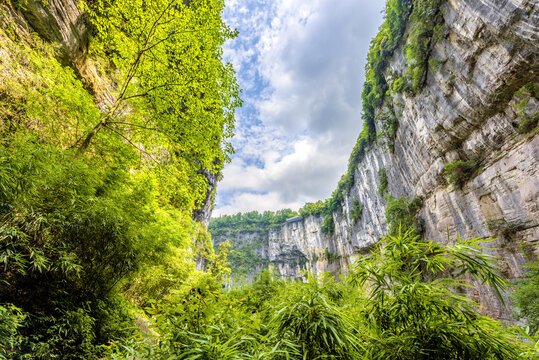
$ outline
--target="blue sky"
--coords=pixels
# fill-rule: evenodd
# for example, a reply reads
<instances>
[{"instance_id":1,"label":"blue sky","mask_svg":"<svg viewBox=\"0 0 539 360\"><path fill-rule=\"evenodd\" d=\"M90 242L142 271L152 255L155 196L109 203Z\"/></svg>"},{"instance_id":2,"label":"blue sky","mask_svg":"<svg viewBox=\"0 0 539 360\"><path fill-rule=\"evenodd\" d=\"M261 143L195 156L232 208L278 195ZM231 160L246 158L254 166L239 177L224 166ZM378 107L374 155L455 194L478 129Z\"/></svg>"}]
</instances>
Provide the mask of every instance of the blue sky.
<instances>
[{"instance_id":1,"label":"blue sky","mask_svg":"<svg viewBox=\"0 0 539 360\"><path fill-rule=\"evenodd\" d=\"M362 126L361 113L361 94L364 78L364 71L369 44L383 20L382 12L386 0L226 0L224 16L226 22L239 30L239 37L225 44L224 55L234 66L243 94L244 106L237 110L236 134L232 141L236 152L223 171L223 178L217 188L214 216L254 210L262 211L289 208L296 210L305 203L324 199L330 196L342 174L346 171L347 161Z\"/></svg>"}]
</instances>

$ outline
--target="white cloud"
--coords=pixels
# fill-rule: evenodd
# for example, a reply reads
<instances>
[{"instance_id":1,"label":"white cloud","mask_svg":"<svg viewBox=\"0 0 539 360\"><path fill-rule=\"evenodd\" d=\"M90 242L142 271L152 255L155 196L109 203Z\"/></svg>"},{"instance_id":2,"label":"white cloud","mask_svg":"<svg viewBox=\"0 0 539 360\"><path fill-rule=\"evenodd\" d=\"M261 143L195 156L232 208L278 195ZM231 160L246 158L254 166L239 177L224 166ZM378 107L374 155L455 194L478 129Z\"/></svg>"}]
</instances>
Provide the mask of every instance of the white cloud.
<instances>
[{"instance_id":1,"label":"white cloud","mask_svg":"<svg viewBox=\"0 0 539 360\"><path fill-rule=\"evenodd\" d=\"M370 42L382 20L381 11L386 0L367 1L347 0L226 0L225 21L240 30L239 38L225 46L224 57L234 64L240 85L244 90L244 108L238 111L237 133L233 141L236 151L233 161L224 168L224 180L218 185L215 215L245 211L300 207L306 201L315 201L329 197L342 173L346 170L347 160L362 126L361 113L361 94L366 56Z\"/></svg>"},{"instance_id":2,"label":"white cloud","mask_svg":"<svg viewBox=\"0 0 539 360\"><path fill-rule=\"evenodd\" d=\"M336 185L342 165L347 159L347 154L329 152L324 142L319 143L306 136L297 140L293 145L293 151L283 156L279 152L270 150L262 156L263 166L259 167L239 159L226 167L223 172L223 179L218 186L218 195L225 193L231 193L231 199L228 205L222 204L223 198L219 195L216 201L217 214L231 214L239 211L256 210L263 211L289 207L296 210L306 202L312 202L327 197L326 191ZM270 198L274 203L269 203Z\"/></svg>"}]
</instances>

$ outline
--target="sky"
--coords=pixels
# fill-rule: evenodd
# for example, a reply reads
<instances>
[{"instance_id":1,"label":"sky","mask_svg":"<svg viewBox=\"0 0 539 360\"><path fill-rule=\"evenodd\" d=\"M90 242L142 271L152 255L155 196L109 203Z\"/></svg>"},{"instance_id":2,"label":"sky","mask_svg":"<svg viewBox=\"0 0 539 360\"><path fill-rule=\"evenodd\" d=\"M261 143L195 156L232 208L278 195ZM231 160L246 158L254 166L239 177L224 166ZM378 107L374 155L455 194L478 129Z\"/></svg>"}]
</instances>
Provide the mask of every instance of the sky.
<instances>
[{"instance_id":1,"label":"sky","mask_svg":"<svg viewBox=\"0 0 539 360\"><path fill-rule=\"evenodd\" d=\"M240 32L238 37L224 44L224 60L233 63L242 92L243 107L236 111L236 134L231 141L235 151L231 163L225 165L222 181L218 184L213 216L256 210L260 212L288 208L297 210L307 202L314 202L328 198L336 187L339 179L346 169L349 156L362 128L361 109L361 95L364 79L366 58L370 42L383 21L382 12L386 0L225 0L226 6L223 16L226 23Z\"/></svg>"}]
</instances>

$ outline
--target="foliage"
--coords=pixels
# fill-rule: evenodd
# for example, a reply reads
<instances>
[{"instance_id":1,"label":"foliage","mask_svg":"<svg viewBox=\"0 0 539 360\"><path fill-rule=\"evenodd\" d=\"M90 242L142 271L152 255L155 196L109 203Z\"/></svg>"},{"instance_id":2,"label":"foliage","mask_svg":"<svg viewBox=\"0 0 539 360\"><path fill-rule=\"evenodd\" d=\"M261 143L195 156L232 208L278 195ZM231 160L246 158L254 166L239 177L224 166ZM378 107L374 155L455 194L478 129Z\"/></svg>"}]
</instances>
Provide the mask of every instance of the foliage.
<instances>
[{"instance_id":1,"label":"foliage","mask_svg":"<svg viewBox=\"0 0 539 360\"><path fill-rule=\"evenodd\" d=\"M335 293L331 282L327 279L320 284L318 279L311 277L308 283L289 288L281 303L275 307L273 317L270 323L270 329L274 331L277 336L290 339L297 345L304 359L328 358L349 359L357 359L360 348L360 340L354 335L352 322L337 307L332 297L341 297Z\"/></svg>"},{"instance_id":2,"label":"foliage","mask_svg":"<svg viewBox=\"0 0 539 360\"><path fill-rule=\"evenodd\" d=\"M228 261L232 270L235 274L250 273L254 271L259 266L266 267L270 264L268 259L263 259L256 255L253 249L253 244L247 244L242 246L235 246L233 250L229 253L228 257Z\"/></svg>"},{"instance_id":3,"label":"foliage","mask_svg":"<svg viewBox=\"0 0 539 360\"><path fill-rule=\"evenodd\" d=\"M459 295L457 290L466 284L463 275L470 276L476 281L493 287L500 297L507 285L497 274L494 258L483 253L483 243L492 239L457 240L454 246L446 246L431 242L421 242L409 233L385 237L382 243L370 256L358 259L346 281L339 283L334 282L331 275L316 277L309 275L306 283L280 280L268 271L260 274L254 282L226 292L218 292L219 283L204 281L149 310L155 320L154 327L160 335L158 342L144 341L123 346L123 354L131 354L143 359L166 359L172 357L183 359L321 359L519 359L524 354L533 354L533 349L518 338L518 334L479 314L476 303ZM450 270L459 275L455 277L446 277ZM368 282L369 288L362 286Z\"/></svg>"},{"instance_id":4,"label":"foliage","mask_svg":"<svg viewBox=\"0 0 539 360\"><path fill-rule=\"evenodd\" d=\"M116 295L116 288L121 285L134 298L150 296L158 298L183 279L167 280L172 275L186 274L190 266L184 260L178 264L177 260L191 256L178 257L178 249L189 247L194 229L188 212L166 206L155 173L142 171L134 175L103 163L75 157L72 153L41 146L24 139L13 139L0 147L0 215L3 220L0 229L0 264L3 270L0 274L0 302L18 306L26 317L19 331L24 338L19 350L22 354L35 351L43 357L64 353L88 357L100 351L98 345L107 343L111 338L130 336L133 331L132 316ZM148 279L145 270L163 268L163 273L152 272ZM170 269L184 264L182 270L175 272Z\"/></svg>"},{"instance_id":5,"label":"foliage","mask_svg":"<svg viewBox=\"0 0 539 360\"><path fill-rule=\"evenodd\" d=\"M382 128L387 139L389 149L392 154L394 151L395 140L399 124L394 110L392 101L390 96L387 96L385 102L384 106L385 111L381 114L380 119L382 124Z\"/></svg>"},{"instance_id":6,"label":"foliage","mask_svg":"<svg viewBox=\"0 0 539 360\"><path fill-rule=\"evenodd\" d=\"M416 214L420 211L423 206L424 202L424 200L422 196L414 196L408 205L408 207L411 213L415 213Z\"/></svg>"},{"instance_id":7,"label":"foliage","mask_svg":"<svg viewBox=\"0 0 539 360\"><path fill-rule=\"evenodd\" d=\"M379 179L378 194L382 196L387 192L388 181L386 169L384 168L380 168L378 172Z\"/></svg>"},{"instance_id":8,"label":"foliage","mask_svg":"<svg viewBox=\"0 0 539 360\"><path fill-rule=\"evenodd\" d=\"M13 357L17 354L13 349L17 349L22 341L21 337L18 333L18 329L24 320L24 315L22 314L20 309L12 305L8 305L7 307L0 305L0 360L8 359Z\"/></svg>"},{"instance_id":9,"label":"foliage","mask_svg":"<svg viewBox=\"0 0 539 360\"><path fill-rule=\"evenodd\" d=\"M512 299L517 310L513 315L518 320L524 318L527 322L530 334L535 334L539 329L539 305L537 301L539 294L539 261L535 260L526 266L527 270L525 277L516 281L514 285L515 290L512 295Z\"/></svg>"},{"instance_id":10,"label":"foliage","mask_svg":"<svg viewBox=\"0 0 539 360\"><path fill-rule=\"evenodd\" d=\"M434 58L432 58L428 60L429 67L433 73L435 73L439 71L441 65L443 65L443 61L439 61L441 60Z\"/></svg>"},{"instance_id":11,"label":"foliage","mask_svg":"<svg viewBox=\"0 0 539 360\"><path fill-rule=\"evenodd\" d=\"M328 248L325 248L324 253L324 258L329 262L327 263L331 264L340 259L343 257L334 252L330 252Z\"/></svg>"},{"instance_id":12,"label":"foliage","mask_svg":"<svg viewBox=\"0 0 539 360\"><path fill-rule=\"evenodd\" d=\"M170 297L195 283L219 283L227 274L224 260L227 250L215 255L204 230L192 220L193 211L206 195L206 180L200 170L218 171L232 150L225 140L232 135L234 108L241 103L232 68L221 61L221 44L235 34L221 22L222 1L191 1L191 6L161 2L123 1L112 2L92 1L89 10L94 32L90 56L104 65L102 77L118 86L111 107L101 109L70 67L61 66L54 46L15 27L0 30L0 51L5 55L0 62L0 294L2 324L1 345L2 356L24 359L77 358L100 358L143 336L135 325L135 306L143 307ZM194 257L199 255L207 263L207 274L196 271ZM162 22L149 24L159 10Z\"/></svg>"},{"instance_id":13,"label":"foliage","mask_svg":"<svg viewBox=\"0 0 539 360\"><path fill-rule=\"evenodd\" d=\"M29 143L13 142L0 148L0 157L2 172L0 179L1 216L3 220L0 230L1 261L3 269L0 279L0 302L13 304L22 310L26 320L19 330L22 340L17 351L23 355L33 353L38 357L54 356L63 352L87 356L91 354L91 345L96 337L93 327L96 319L88 314L96 310L90 305L100 297L108 296L108 289L124 274L130 270L130 264L133 259L133 245L124 238L118 238L117 232L123 225L115 214L114 208L109 211L104 205L111 200L92 196L98 186L102 187L98 176L81 163L75 163L55 149L41 149ZM93 265L90 259L95 257L96 253L100 254ZM79 304L74 304L71 298L76 299ZM34 294L31 298L24 294Z\"/></svg>"},{"instance_id":14,"label":"foliage","mask_svg":"<svg viewBox=\"0 0 539 360\"><path fill-rule=\"evenodd\" d=\"M401 231L405 232L410 231L414 236L423 234L424 228L422 220L418 215L423 203L423 199L418 196L414 197L410 202L407 197L402 197L396 200L392 195L387 195L386 198L387 203L385 213L386 219L388 226L388 234L392 236L397 236Z\"/></svg>"},{"instance_id":15,"label":"foliage","mask_svg":"<svg viewBox=\"0 0 539 360\"><path fill-rule=\"evenodd\" d=\"M315 203L306 203L299 211L300 216L305 219L306 218L310 216L316 216L323 215L325 212L328 205L328 201L319 201Z\"/></svg>"},{"instance_id":16,"label":"foliage","mask_svg":"<svg viewBox=\"0 0 539 360\"><path fill-rule=\"evenodd\" d=\"M244 306L252 311L258 311L270 303L273 298L278 295L280 291L285 285L285 281L279 278L279 276L267 269L266 269L260 273L255 275L254 281L248 285L244 285L241 287L235 288L230 291L230 295L240 299L245 299L242 303Z\"/></svg>"},{"instance_id":17,"label":"foliage","mask_svg":"<svg viewBox=\"0 0 539 360\"><path fill-rule=\"evenodd\" d=\"M394 80L391 84L391 92L397 94L401 94L410 91L410 87L409 86L406 78L402 76L400 76Z\"/></svg>"},{"instance_id":18,"label":"foliage","mask_svg":"<svg viewBox=\"0 0 539 360\"><path fill-rule=\"evenodd\" d=\"M366 72L366 79L362 95L363 103L363 118L366 124L365 128L369 133L373 134L374 128L375 110L382 104L388 86L384 76L384 72L393 53L401 42L404 35L407 22L413 7L411 0L389 0L386 5L385 14L385 20L380 28L376 37L372 40L367 59Z\"/></svg>"},{"instance_id":19,"label":"foliage","mask_svg":"<svg viewBox=\"0 0 539 360\"><path fill-rule=\"evenodd\" d=\"M100 115L99 109L71 68L65 67L55 58L56 53L54 47L35 36L27 36L18 40L13 41L4 29L0 29L0 47L4 55L0 65L0 138L11 137L13 133L22 131L26 129L32 129L39 137L43 141L61 148L66 148L72 145L80 135L91 128L93 122L98 120Z\"/></svg>"},{"instance_id":20,"label":"foliage","mask_svg":"<svg viewBox=\"0 0 539 360\"><path fill-rule=\"evenodd\" d=\"M352 219L354 224L358 224L356 223L361 219L364 206L363 205L358 199L354 199L352 203L351 216Z\"/></svg>"},{"instance_id":21,"label":"foliage","mask_svg":"<svg viewBox=\"0 0 539 360\"><path fill-rule=\"evenodd\" d=\"M85 151L101 130L106 129L129 142L151 158L162 157L163 148L170 154L181 154L180 158L186 160L185 166L192 166L194 175L198 169L217 169L233 150L225 140L232 135L235 108L240 105L239 92L231 65L222 63L222 45L226 39L233 38L237 34L222 22L221 15L225 1L217 0L192 0L187 3L181 0L157 0L150 3L142 0L112 2L99 0L81 3L81 7L89 14L97 40L94 50L99 54L105 55L122 76L116 98L110 108L78 142L79 151ZM125 119L119 115L127 107L137 108L138 112Z\"/></svg>"},{"instance_id":22,"label":"foliage","mask_svg":"<svg viewBox=\"0 0 539 360\"><path fill-rule=\"evenodd\" d=\"M502 235L504 239L508 240L512 239L515 234L519 231L523 230L523 226L512 222L508 222L503 218L499 219L489 219L486 224L488 230L497 234Z\"/></svg>"},{"instance_id":23,"label":"foliage","mask_svg":"<svg viewBox=\"0 0 539 360\"><path fill-rule=\"evenodd\" d=\"M407 74L410 78L412 82L411 91L417 95L423 86L428 68L428 62L430 50L435 42L436 42L443 32L443 16L440 7L446 0L421 0L414 2L412 11L410 15L410 27L408 30L408 36L405 48L405 52L408 62L408 67Z\"/></svg>"},{"instance_id":24,"label":"foliage","mask_svg":"<svg viewBox=\"0 0 539 360\"><path fill-rule=\"evenodd\" d=\"M449 163L444 166L444 171L446 178L448 182L456 187L456 188L461 189L468 180L472 178L477 171L479 167L479 160L475 158L468 160L455 160Z\"/></svg>"},{"instance_id":25,"label":"foliage","mask_svg":"<svg viewBox=\"0 0 539 360\"><path fill-rule=\"evenodd\" d=\"M525 114L521 115L521 119L518 124L518 128L519 132L525 134L525 133L529 133L536 129L537 129L537 125L539 124L539 112L537 111L531 115L527 115Z\"/></svg>"},{"instance_id":26,"label":"foliage","mask_svg":"<svg viewBox=\"0 0 539 360\"><path fill-rule=\"evenodd\" d=\"M94 1L84 5L94 26L91 55L102 60L118 91L110 108L101 111L73 71L57 62L54 48L33 36L16 38L0 30L0 139L0 358L35 359L126 359L346 359L405 358L473 358L481 349L484 358L500 356L511 359L518 345L500 325L476 314L474 304L454 294L461 281L442 277L450 268L501 289L505 286L494 274L488 258L477 251L475 239L452 248L414 241L391 242L355 268L355 280L364 281L362 269L370 269L372 287L369 294L380 302L367 299L363 288L330 280L330 276L309 279L307 283L283 280L266 270L251 283L228 291L223 287L230 276L227 261L234 262L236 242L221 241L217 253L205 228L192 220L193 212L205 194L206 182L200 170L218 171L231 152L227 139L231 136L233 109L241 102L231 67L221 63L222 42L235 34L221 22L222 1ZM333 217L352 188L356 167L374 141L374 112L382 103L387 86L383 76L389 57L401 42L412 1L389 0L381 36L373 40L365 97L365 124L349 162L349 168L330 199L303 207L301 216L324 215L324 230L332 234L335 227ZM211 220L210 231L217 237L234 237L245 231L258 233L239 266L252 266L254 250L267 244L267 233L298 213L287 210L274 213L250 213ZM387 222L411 224L422 201L395 200ZM361 217L361 203L352 202L351 217ZM340 257L326 249L324 256L331 262ZM197 263L205 268L204 272L196 270ZM532 353L524 344L521 351Z\"/></svg>"},{"instance_id":27,"label":"foliage","mask_svg":"<svg viewBox=\"0 0 539 360\"><path fill-rule=\"evenodd\" d=\"M368 282L370 299L363 315L370 339L367 343L366 358L375 359L519 359L521 348L517 337L495 322L479 314L476 303L459 295L456 290L466 282L462 275L468 274L478 281L491 285L503 302L501 293L508 285L497 274L495 263L496 259L482 252L482 243L490 240L473 239L461 240L458 236L455 246L445 246L432 242L420 242L418 237L409 232L383 238L383 243L368 257L359 259L351 274L351 281L361 286ZM447 270L454 270L457 276L446 278Z\"/></svg>"},{"instance_id":28,"label":"foliage","mask_svg":"<svg viewBox=\"0 0 539 360\"><path fill-rule=\"evenodd\" d=\"M539 90L537 85L533 82L529 82L516 92L515 95L519 98L523 98L516 106L518 116L520 120L518 124L518 131L523 134L532 132L535 128L536 129L539 122L539 111L532 111L528 110L528 105L531 99L534 99L536 103L539 99Z\"/></svg>"},{"instance_id":29,"label":"foliage","mask_svg":"<svg viewBox=\"0 0 539 360\"><path fill-rule=\"evenodd\" d=\"M327 235L333 235L335 226L333 216L330 214L326 214L328 215L325 215L321 228L321 232Z\"/></svg>"}]
</instances>

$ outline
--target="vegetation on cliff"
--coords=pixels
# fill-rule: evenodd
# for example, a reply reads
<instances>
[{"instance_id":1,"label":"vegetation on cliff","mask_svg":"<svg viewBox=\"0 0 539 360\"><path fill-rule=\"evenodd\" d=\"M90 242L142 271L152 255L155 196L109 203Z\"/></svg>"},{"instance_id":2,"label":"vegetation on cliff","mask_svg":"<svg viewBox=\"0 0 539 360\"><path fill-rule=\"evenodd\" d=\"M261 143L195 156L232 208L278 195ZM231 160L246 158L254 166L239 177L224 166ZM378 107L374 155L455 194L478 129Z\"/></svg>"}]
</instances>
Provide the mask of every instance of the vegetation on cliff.
<instances>
[{"instance_id":1,"label":"vegetation on cliff","mask_svg":"<svg viewBox=\"0 0 539 360\"><path fill-rule=\"evenodd\" d=\"M231 247L228 259L232 274L236 276L254 273L257 268L267 268L269 261L266 257L262 257L260 254L264 245L267 247L269 240L268 238L270 229L279 229L286 220L298 215L297 213L289 209L286 209L275 212L267 211L261 214L255 211L244 213L246 214L226 215L211 219L208 230L211 233L216 247L221 243L228 241Z\"/></svg>"},{"instance_id":2,"label":"vegetation on cliff","mask_svg":"<svg viewBox=\"0 0 539 360\"><path fill-rule=\"evenodd\" d=\"M528 326L528 332L531 334L536 334L539 330L539 304L537 300L539 297L539 261L536 260L529 263L529 264L526 268L527 272L525 277L515 282L515 291L512 296L517 309L515 315L517 320L525 319Z\"/></svg>"},{"instance_id":3,"label":"vegetation on cliff","mask_svg":"<svg viewBox=\"0 0 539 360\"><path fill-rule=\"evenodd\" d=\"M127 341L140 332L135 323L148 316L141 309L153 303L188 293L193 286L216 292L228 270L222 267L226 251L216 256L206 241L206 229L192 221L192 213L204 200L208 184L200 169L218 172L232 150L226 141L232 134L235 107L241 103L232 68L222 62L222 42L236 34L221 22L222 1L194 1L187 7L183 1L140 1L90 2L84 6L89 11L93 32L89 55L100 73L101 84L83 83L74 70L61 64L54 46L29 33L14 20L0 32L0 185L0 358L39 359L95 359L111 353L111 343L117 339ZM195 260L204 257L208 272L195 270ZM25 6L24 2L17 2L12 9ZM92 92L101 86L103 93Z\"/></svg>"},{"instance_id":4,"label":"vegetation on cliff","mask_svg":"<svg viewBox=\"0 0 539 360\"><path fill-rule=\"evenodd\" d=\"M387 198L391 233L369 257L360 258L347 277L336 283L332 276L312 277L305 283L281 280L266 270L253 283L226 292L223 288L232 268L247 270L258 264L255 248L265 241L264 237L239 252L225 240L215 252L205 227L192 221L193 212L204 201L208 184L202 171L219 172L232 150L227 142L233 127L234 108L241 103L232 67L222 62L222 43L236 34L221 21L222 0L94 1L83 4L91 22L93 35L89 54L112 92L102 94L57 60L55 47L17 27L16 22L0 32L0 192L0 359L305 359L517 359L538 356L530 344L535 338L480 315L476 303L457 295L465 275L502 291L507 286L495 267L496 259L480 252L482 241L473 239L446 246L420 241L414 232L397 231L397 224L414 225L420 201ZM366 127L351 158L351 169L329 201L305 205L300 216L323 215L328 234L334 231L333 212L340 207L345 193L351 189L353 169L374 139L374 112L388 89L382 74L389 56L401 42L407 19L419 8L425 15L441 2L389 0L385 22L371 49L365 95ZM215 219L209 228L217 237L232 238L246 232L266 232L298 213L285 210L274 213L249 213ZM522 315L535 322L537 313L530 303L537 274L532 270L517 296ZM421 39L428 38L436 16L424 27L410 27ZM362 213L362 203L352 202L352 218L358 222ZM415 81L424 62L409 59ZM326 250L324 255L330 263L339 256ZM205 266L205 272L195 269L197 260ZM450 270L459 274L448 279Z\"/></svg>"},{"instance_id":5,"label":"vegetation on cliff","mask_svg":"<svg viewBox=\"0 0 539 360\"><path fill-rule=\"evenodd\" d=\"M365 123L349 158L347 171L341 178L335 190L326 202L326 207L322 212L327 215L342 207L344 196L349 196L354 182L354 174L369 148L375 144L377 137L377 125L386 135L390 151L394 151L394 141L398 127L398 123L393 106L391 91L404 92L411 96L419 93L423 87L429 68L429 55L434 44L444 36L444 25L441 7L446 0L388 0L386 4L384 22L379 29L377 36L372 40L367 59L366 72L366 78L362 94L362 118ZM388 68L390 60L399 47L405 54L407 61L407 73L396 77L389 73ZM392 84L388 84L390 77Z\"/></svg>"}]
</instances>

